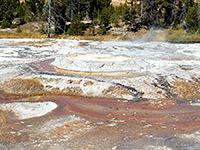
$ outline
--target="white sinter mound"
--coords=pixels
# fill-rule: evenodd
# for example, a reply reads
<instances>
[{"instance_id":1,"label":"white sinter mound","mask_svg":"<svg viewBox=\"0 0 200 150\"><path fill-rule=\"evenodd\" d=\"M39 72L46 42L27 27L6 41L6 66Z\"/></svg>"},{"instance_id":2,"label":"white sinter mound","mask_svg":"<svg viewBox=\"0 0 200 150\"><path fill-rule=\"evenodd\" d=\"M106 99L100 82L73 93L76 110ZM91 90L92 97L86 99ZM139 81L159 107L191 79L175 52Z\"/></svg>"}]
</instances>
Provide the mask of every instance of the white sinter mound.
<instances>
[{"instance_id":1,"label":"white sinter mound","mask_svg":"<svg viewBox=\"0 0 200 150\"><path fill-rule=\"evenodd\" d=\"M59 68L69 70L77 71L94 72L109 72L122 71L141 70L142 67L147 67L148 63L140 59L137 59L125 56L116 56L105 54L77 54L75 55L70 55L58 57L55 60L52 64L53 65Z\"/></svg>"},{"instance_id":2,"label":"white sinter mound","mask_svg":"<svg viewBox=\"0 0 200 150\"><path fill-rule=\"evenodd\" d=\"M14 103L0 104L0 109L6 110L10 110L14 112L18 117L20 120L27 119L35 117L39 117L44 115L53 110L57 108L57 104L53 102L33 102L22 102L18 103Z\"/></svg>"}]
</instances>

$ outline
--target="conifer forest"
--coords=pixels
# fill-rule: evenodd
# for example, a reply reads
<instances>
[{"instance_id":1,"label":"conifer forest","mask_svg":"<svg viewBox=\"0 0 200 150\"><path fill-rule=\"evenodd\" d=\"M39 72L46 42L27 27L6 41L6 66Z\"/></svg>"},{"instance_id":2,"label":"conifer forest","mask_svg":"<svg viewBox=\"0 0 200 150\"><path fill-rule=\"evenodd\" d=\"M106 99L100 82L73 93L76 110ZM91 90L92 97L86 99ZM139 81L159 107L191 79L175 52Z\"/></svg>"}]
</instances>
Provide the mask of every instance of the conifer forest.
<instances>
[{"instance_id":1,"label":"conifer forest","mask_svg":"<svg viewBox=\"0 0 200 150\"><path fill-rule=\"evenodd\" d=\"M48 26L53 26L54 28L52 32L55 34L59 34L63 33L73 35L84 35L84 30L89 29L92 34L106 34L108 30L112 27L119 27L122 25L126 25L128 31L132 31L134 32L142 28L170 28L175 30L180 27L184 29L188 32L199 32L200 24L200 2L192 0L131 0L117 6L113 6L110 0L39 0L27 0L23 1L17 0L0 0L0 18L1 28L14 28L20 25L28 22L37 21L41 20L46 22L46 25L42 26L41 32L48 32ZM96 25L98 28L98 32L95 32Z\"/></svg>"}]
</instances>

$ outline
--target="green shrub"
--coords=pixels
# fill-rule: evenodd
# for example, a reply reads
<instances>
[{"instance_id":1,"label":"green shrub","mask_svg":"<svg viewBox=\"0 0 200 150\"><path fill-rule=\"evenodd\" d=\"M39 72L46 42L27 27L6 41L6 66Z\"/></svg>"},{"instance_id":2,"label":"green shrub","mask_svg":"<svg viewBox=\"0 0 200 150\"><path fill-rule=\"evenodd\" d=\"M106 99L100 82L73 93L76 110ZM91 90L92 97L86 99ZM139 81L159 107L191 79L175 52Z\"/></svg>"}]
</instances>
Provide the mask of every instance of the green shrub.
<instances>
[{"instance_id":1,"label":"green shrub","mask_svg":"<svg viewBox=\"0 0 200 150\"><path fill-rule=\"evenodd\" d=\"M17 30L16 32L18 33L21 33L22 31L20 27L18 25Z\"/></svg>"},{"instance_id":2,"label":"green shrub","mask_svg":"<svg viewBox=\"0 0 200 150\"><path fill-rule=\"evenodd\" d=\"M193 33L197 31L198 29L198 20L197 22L198 18L198 11L197 7L189 7L188 12L186 19L186 23L187 31Z\"/></svg>"},{"instance_id":3,"label":"green shrub","mask_svg":"<svg viewBox=\"0 0 200 150\"><path fill-rule=\"evenodd\" d=\"M5 29L3 28L8 28L13 24L6 19L3 19L1 24L1 28Z\"/></svg>"},{"instance_id":4,"label":"green shrub","mask_svg":"<svg viewBox=\"0 0 200 150\"><path fill-rule=\"evenodd\" d=\"M99 34L105 35L106 33L107 35L107 29L110 23L110 13L108 9L107 8L103 8L101 12L100 14L99 12L99 24L98 24L100 28L99 29Z\"/></svg>"},{"instance_id":5,"label":"green shrub","mask_svg":"<svg viewBox=\"0 0 200 150\"><path fill-rule=\"evenodd\" d=\"M42 24L39 30L40 34L46 34L47 32L46 28L45 28L44 24Z\"/></svg>"},{"instance_id":6,"label":"green shrub","mask_svg":"<svg viewBox=\"0 0 200 150\"><path fill-rule=\"evenodd\" d=\"M80 17L76 16L75 16L68 30L67 31L68 34L71 35L75 36L76 35L82 35L80 36L84 35L83 28L84 30L85 26L83 22L82 24L80 21Z\"/></svg>"}]
</instances>

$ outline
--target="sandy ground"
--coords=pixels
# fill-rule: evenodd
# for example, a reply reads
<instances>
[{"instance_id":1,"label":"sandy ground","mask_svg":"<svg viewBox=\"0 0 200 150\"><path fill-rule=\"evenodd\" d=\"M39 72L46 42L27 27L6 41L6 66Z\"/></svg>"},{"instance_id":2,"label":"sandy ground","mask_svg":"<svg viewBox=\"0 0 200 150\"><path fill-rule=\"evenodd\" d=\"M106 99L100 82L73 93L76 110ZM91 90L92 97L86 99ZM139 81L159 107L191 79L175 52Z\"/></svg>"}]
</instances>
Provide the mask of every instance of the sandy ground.
<instances>
[{"instance_id":1,"label":"sandy ground","mask_svg":"<svg viewBox=\"0 0 200 150\"><path fill-rule=\"evenodd\" d=\"M114 41L106 41L102 42L69 40L23 39L1 39L0 44L0 108L3 110L10 110L15 114L12 119L7 122L16 130L5 133L16 139L15 144L7 142L2 139L1 148L12 147L19 149L133 149L143 149L147 150L156 149L160 150L179 149L198 149L200 145L199 140L199 129L200 121L199 104L200 50L200 44L173 44L161 42L151 42L144 40Z\"/></svg>"}]
</instances>

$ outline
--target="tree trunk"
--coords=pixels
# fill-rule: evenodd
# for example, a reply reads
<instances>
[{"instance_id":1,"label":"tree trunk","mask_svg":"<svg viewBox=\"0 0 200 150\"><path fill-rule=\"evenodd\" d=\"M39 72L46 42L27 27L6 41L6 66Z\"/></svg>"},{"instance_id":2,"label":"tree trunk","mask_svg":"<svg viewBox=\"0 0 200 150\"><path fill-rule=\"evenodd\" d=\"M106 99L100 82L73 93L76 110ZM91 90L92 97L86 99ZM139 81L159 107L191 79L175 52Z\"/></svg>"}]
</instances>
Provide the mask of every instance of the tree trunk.
<instances>
[{"instance_id":1,"label":"tree trunk","mask_svg":"<svg viewBox=\"0 0 200 150\"><path fill-rule=\"evenodd\" d=\"M50 38L50 34L51 20L51 8L52 10L51 3L52 5L51 0L49 0L49 11L48 24L47 34L47 38Z\"/></svg>"},{"instance_id":2,"label":"tree trunk","mask_svg":"<svg viewBox=\"0 0 200 150\"><path fill-rule=\"evenodd\" d=\"M54 35L56 35L57 31L57 19L58 19L56 15L55 14L54 21Z\"/></svg>"},{"instance_id":3,"label":"tree trunk","mask_svg":"<svg viewBox=\"0 0 200 150\"><path fill-rule=\"evenodd\" d=\"M74 7L73 9L74 5L73 0L71 0L71 22L73 19L74 11Z\"/></svg>"},{"instance_id":4,"label":"tree trunk","mask_svg":"<svg viewBox=\"0 0 200 150\"><path fill-rule=\"evenodd\" d=\"M133 9L133 0L131 0L131 13Z\"/></svg>"},{"instance_id":5,"label":"tree trunk","mask_svg":"<svg viewBox=\"0 0 200 150\"><path fill-rule=\"evenodd\" d=\"M143 0L141 0L141 7L140 16L140 20L142 20L143 14Z\"/></svg>"},{"instance_id":6,"label":"tree trunk","mask_svg":"<svg viewBox=\"0 0 200 150\"><path fill-rule=\"evenodd\" d=\"M170 20L171 24L172 22L172 25L175 20L177 11L176 13L176 0L174 0L171 14L172 14Z\"/></svg>"},{"instance_id":7,"label":"tree trunk","mask_svg":"<svg viewBox=\"0 0 200 150\"><path fill-rule=\"evenodd\" d=\"M186 11L187 7L186 4L186 0L184 0L183 7L184 14L183 19L183 29L186 29L187 31L186 21L187 13L187 9Z\"/></svg>"},{"instance_id":8,"label":"tree trunk","mask_svg":"<svg viewBox=\"0 0 200 150\"><path fill-rule=\"evenodd\" d=\"M198 21L199 29L200 31L200 0L198 0L199 5L198 10L198 20L199 22Z\"/></svg>"},{"instance_id":9,"label":"tree trunk","mask_svg":"<svg viewBox=\"0 0 200 150\"><path fill-rule=\"evenodd\" d=\"M80 3L78 1L78 17L80 14Z\"/></svg>"},{"instance_id":10,"label":"tree trunk","mask_svg":"<svg viewBox=\"0 0 200 150\"><path fill-rule=\"evenodd\" d=\"M91 5L89 1L90 0L87 0L87 4L86 15L86 19L88 19L89 21L90 17L89 18L90 11L90 5Z\"/></svg>"}]
</instances>

